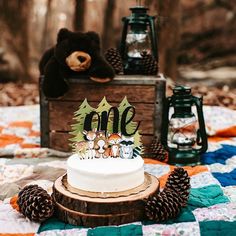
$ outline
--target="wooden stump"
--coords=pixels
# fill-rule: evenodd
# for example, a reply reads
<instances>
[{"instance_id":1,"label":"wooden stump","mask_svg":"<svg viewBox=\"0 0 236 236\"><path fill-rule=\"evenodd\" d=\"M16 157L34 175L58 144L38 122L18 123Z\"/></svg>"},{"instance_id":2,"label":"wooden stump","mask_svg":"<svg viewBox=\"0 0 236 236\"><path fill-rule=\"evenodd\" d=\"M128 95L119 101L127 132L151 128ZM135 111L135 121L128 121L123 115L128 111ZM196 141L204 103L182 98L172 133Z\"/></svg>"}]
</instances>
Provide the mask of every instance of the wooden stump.
<instances>
[{"instance_id":1,"label":"wooden stump","mask_svg":"<svg viewBox=\"0 0 236 236\"><path fill-rule=\"evenodd\" d=\"M66 174L55 181L53 188L53 195L56 205L56 213L59 219L69 224L78 225L89 227L103 226L108 225L118 225L142 220L145 218L144 205L144 200L155 193L159 191L159 182L155 176L145 173L145 180L143 184L137 187L127 191L112 193L90 192L85 191L73 188L68 184Z\"/></svg>"}]
</instances>

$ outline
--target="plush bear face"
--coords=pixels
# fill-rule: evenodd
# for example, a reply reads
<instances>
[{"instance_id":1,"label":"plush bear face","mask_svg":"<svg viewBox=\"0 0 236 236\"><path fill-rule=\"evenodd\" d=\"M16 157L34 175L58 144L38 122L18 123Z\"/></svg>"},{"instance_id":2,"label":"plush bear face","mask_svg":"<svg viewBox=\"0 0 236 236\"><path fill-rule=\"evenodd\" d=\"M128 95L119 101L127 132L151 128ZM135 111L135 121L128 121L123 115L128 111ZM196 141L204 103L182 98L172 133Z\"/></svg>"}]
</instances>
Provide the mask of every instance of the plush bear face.
<instances>
[{"instance_id":1,"label":"plush bear face","mask_svg":"<svg viewBox=\"0 0 236 236\"><path fill-rule=\"evenodd\" d=\"M61 29L58 34L56 47L55 48L54 54L58 62L62 65L66 67L68 66L71 70L79 72L87 70L90 67L92 58L94 55L100 51L100 47L99 36L94 32L80 33L82 32L72 32L66 29Z\"/></svg>"}]
</instances>

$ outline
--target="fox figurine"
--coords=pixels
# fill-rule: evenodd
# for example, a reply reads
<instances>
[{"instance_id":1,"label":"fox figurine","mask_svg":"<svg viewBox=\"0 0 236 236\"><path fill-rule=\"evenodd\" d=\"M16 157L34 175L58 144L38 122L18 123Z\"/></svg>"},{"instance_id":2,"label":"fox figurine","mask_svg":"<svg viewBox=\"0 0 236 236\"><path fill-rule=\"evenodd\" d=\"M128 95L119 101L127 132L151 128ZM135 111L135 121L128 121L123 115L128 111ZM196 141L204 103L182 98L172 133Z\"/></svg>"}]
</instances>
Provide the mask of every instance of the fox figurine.
<instances>
[{"instance_id":1,"label":"fox figurine","mask_svg":"<svg viewBox=\"0 0 236 236\"><path fill-rule=\"evenodd\" d=\"M121 135L118 133L115 133L108 135L108 143L111 147L109 149L109 156L114 158L119 157L120 157L120 153L119 148L120 150Z\"/></svg>"}]
</instances>

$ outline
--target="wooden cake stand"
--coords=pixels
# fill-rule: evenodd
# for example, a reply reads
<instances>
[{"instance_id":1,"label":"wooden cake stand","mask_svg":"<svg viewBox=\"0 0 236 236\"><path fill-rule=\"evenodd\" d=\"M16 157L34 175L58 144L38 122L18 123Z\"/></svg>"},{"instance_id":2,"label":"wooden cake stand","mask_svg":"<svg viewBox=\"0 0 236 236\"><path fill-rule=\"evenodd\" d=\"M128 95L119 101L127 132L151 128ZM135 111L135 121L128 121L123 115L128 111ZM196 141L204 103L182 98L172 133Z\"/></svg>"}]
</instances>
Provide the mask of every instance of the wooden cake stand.
<instances>
[{"instance_id":1,"label":"wooden cake stand","mask_svg":"<svg viewBox=\"0 0 236 236\"><path fill-rule=\"evenodd\" d=\"M53 195L56 205L56 213L59 219L70 224L91 227L123 224L142 220L145 218L144 207L144 200L155 193L159 191L159 182L157 178L145 172L145 179L143 184L135 188L126 191L110 193L92 192L85 191L73 188L68 184L66 175L59 177L55 182L53 188Z\"/></svg>"}]
</instances>

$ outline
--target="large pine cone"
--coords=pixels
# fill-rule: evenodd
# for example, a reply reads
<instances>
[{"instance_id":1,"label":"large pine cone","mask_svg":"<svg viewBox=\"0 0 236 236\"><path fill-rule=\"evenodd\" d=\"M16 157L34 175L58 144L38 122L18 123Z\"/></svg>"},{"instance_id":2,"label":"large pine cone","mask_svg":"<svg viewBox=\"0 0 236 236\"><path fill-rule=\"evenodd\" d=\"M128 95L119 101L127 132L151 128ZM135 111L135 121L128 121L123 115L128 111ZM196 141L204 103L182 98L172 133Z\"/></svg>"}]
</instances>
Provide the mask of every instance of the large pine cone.
<instances>
[{"instance_id":1,"label":"large pine cone","mask_svg":"<svg viewBox=\"0 0 236 236\"><path fill-rule=\"evenodd\" d=\"M107 61L113 68L116 74L123 74L123 65L121 57L119 51L115 48L112 48L108 49L105 53L105 57Z\"/></svg>"},{"instance_id":2,"label":"large pine cone","mask_svg":"<svg viewBox=\"0 0 236 236\"><path fill-rule=\"evenodd\" d=\"M145 205L145 212L148 219L154 221L159 222L174 218L180 213L181 209L181 198L178 194L173 191L166 189L165 189L160 193L150 196Z\"/></svg>"},{"instance_id":3,"label":"large pine cone","mask_svg":"<svg viewBox=\"0 0 236 236\"><path fill-rule=\"evenodd\" d=\"M17 203L19 207L20 212L26 217L33 221L38 222L42 222L53 215L54 209L54 204L52 198L47 192L47 191L37 185L28 185L21 190L18 195L18 199Z\"/></svg>"},{"instance_id":4,"label":"large pine cone","mask_svg":"<svg viewBox=\"0 0 236 236\"><path fill-rule=\"evenodd\" d=\"M152 140L152 142L145 152L145 157L147 157L160 161L165 161L167 159L168 155L168 154L164 147L156 137Z\"/></svg>"},{"instance_id":5,"label":"large pine cone","mask_svg":"<svg viewBox=\"0 0 236 236\"><path fill-rule=\"evenodd\" d=\"M165 187L167 189L169 189L177 193L181 196L181 202L182 206L186 206L186 205L188 201L190 190L190 178L188 175L187 171L180 167L177 167L172 171L167 180Z\"/></svg>"},{"instance_id":6,"label":"large pine cone","mask_svg":"<svg viewBox=\"0 0 236 236\"><path fill-rule=\"evenodd\" d=\"M155 58L151 55L144 51L142 54L141 65L142 63L143 73L146 75L156 75L158 72L157 62L156 62Z\"/></svg>"}]
</instances>

